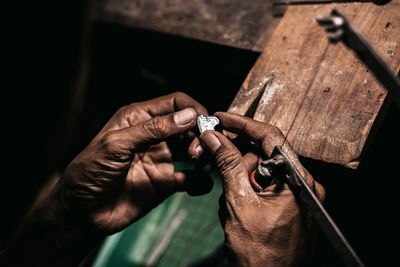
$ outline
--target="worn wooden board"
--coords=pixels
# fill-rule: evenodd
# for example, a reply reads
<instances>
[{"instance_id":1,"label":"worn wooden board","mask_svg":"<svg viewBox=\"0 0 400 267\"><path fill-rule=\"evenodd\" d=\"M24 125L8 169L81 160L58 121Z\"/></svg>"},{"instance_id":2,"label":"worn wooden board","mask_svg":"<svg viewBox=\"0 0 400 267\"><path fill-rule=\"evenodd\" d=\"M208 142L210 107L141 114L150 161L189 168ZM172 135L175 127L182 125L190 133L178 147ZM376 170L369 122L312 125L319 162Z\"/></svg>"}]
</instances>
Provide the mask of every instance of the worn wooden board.
<instances>
[{"instance_id":1,"label":"worn wooden board","mask_svg":"<svg viewBox=\"0 0 400 267\"><path fill-rule=\"evenodd\" d=\"M386 91L353 52L341 43L335 44L329 43L326 32L315 21L317 14L329 15L333 7L337 7L345 13L353 24L360 30L378 53L394 72L398 73L400 65L400 1L396 0L384 6L377 6L370 3L337 4L323 5L299 6L289 7L261 55L245 80L228 110L230 112L245 114L252 105L257 108L254 115L255 119L273 124L280 128L297 153L306 157L353 168L357 168L372 128L377 122L378 116L387 97ZM264 86L266 91L259 97L258 90ZM260 99L258 106L253 105Z\"/></svg>"},{"instance_id":2,"label":"worn wooden board","mask_svg":"<svg viewBox=\"0 0 400 267\"><path fill-rule=\"evenodd\" d=\"M98 7L94 13L94 19L101 21L166 33L225 45L250 50L261 52L278 24L286 8L284 7L273 7L270 0L253 0L249 1L235 0L216 0L212 1L206 0L189 1L185 0L100 0L97 4Z\"/></svg>"}]
</instances>

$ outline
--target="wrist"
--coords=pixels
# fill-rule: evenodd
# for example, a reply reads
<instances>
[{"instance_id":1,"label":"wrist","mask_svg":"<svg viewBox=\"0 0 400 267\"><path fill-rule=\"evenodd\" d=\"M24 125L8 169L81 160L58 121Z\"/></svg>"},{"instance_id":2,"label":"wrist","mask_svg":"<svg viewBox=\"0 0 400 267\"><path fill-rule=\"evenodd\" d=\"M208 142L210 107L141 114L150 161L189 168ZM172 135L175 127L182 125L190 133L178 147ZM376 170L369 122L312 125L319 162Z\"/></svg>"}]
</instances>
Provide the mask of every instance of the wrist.
<instances>
[{"instance_id":1,"label":"wrist","mask_svg":"<svg viewBox=\"0 0 400 267\"><path fill-rule=\"evenodd\" d=\"M65 198L63 193L58 190L56 185L56 187L43 202L38 205L37 209L34 210L31 217L32 222L38 229L41 228L46 232L48 232L53 238L53 242L56 247L66 249L82 246L86 247L101 240L101 236L96 233L92 230L88 221L80 212L73 208L66 198Z\"/></svg>"},{"instance_id":2,"label":"wrist","mask_svg":"<svg viewBox=\"0 0 400 267\"><path fill-rule=\"evenodd\" d=\"M308 240L314 238L314 234L310 237L304 237L304 239L292 240L279 240L267 239L262 241L260 240L244 240L249 237L241 238L240 245L225 241L225 251L229 264L234 267L251 266L269 266L273 267L288 266L311 266L314 250L313 245L313 240Z\"/></svg>"}]
</instances>

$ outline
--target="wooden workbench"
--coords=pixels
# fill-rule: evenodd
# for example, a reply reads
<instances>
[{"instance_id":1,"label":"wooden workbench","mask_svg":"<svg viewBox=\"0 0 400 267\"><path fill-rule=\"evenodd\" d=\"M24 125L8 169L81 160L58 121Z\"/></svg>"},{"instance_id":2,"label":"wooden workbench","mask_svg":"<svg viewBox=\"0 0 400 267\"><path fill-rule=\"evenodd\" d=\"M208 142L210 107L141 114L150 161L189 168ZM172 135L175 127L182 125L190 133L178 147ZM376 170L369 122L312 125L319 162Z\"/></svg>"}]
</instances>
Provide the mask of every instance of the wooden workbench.
<instances>
[{"instance_id":1,"label":"wooden workbench","mask_svg":"<svg viewBox=\"0 0 400 267\"><path fill-rule=\"evenodd\" d=\"M260 0L245 1L239 0L217 0L213 1L205 0L190 1L180 0L101 0L96 5L98 6L93 14L95 20L109 23L113 23L126 26L160 32L172 35L176 35L238 48L261 52L278 24L286 8L282 7L272 7L272 1Z\"/></svg>"},{"instance_id":2,"label":"wooden workbench","mask_svg":"<svg viewBox=\"0 0 400 267\"><path fill-rule=\"evenodd\" d=\"M343 43L333 44L328 41L326 31L316 23L316 14L329 15L334 6L340 8L350 20L364 35L376 51L397 75L400 68L400 1L396 0L384 6L378 6L371 3L364 3L294 6L289 7L261 55L244 82L228 111L245 115L256 100L261 100L252 116L258 120L273 124L280 128L297 153L305 157L341 165L356 169L367 147L367 142L373 135L373 128L377 127L384 112L387 93L364 64ZM259 88L265 86L265 92L261 97Z\"/></svg>"}]
</instances>

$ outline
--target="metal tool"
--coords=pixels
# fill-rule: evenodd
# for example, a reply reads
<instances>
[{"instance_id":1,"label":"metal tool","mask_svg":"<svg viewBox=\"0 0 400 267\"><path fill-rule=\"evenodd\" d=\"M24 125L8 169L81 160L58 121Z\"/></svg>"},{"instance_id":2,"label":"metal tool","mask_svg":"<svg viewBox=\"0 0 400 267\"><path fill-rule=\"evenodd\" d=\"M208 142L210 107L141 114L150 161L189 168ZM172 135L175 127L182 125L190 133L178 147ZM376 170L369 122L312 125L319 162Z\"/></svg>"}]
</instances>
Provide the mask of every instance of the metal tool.
<instances>
[{"instance_id":1,"label":"metal tool","mask_svg":"<svg viewBox=\"0 0 400 267\"><path fill-rule=\"evenodd\" d=\"M255 171L250 176L250 181L254 188L255 182L257 185L255 189L257 191L261 191L267 184L263 186L260 183L264 177L268 182L277 179L287 183L295 196L300 207L303 207L310 212L315 222L320 228L330 242L332 246L343 261L346 266L364 266L364 265L342 233L321 203L310 187L309 187L304 178L296 168L284 151L281 146L276 146L269 159L260 163Z\"/></svg>"},{"instance_id":2,"label":"metal tool","mask_svg":"<svg viewBox=\"0 0 400 267\"><path fill-rule=\"evenodd\" d=\"M372 2L377 5L383 5L388 3L392 0L300 0L296 1L279 1L273 2L273 5L276 6L295 5L306 5L321 4L340 3L345 3L364 2Z\"/></svg>"},{"instance_id":3,"label":"metal tool","mask_svg":"<svg viewBox=\"0 0 400 267\"><path fill-rule=\"evenodd\" d=\"M329 31L328 39L334 43L342 40L344 44L355 52L359 58L363 61L372 72L378 80L389 92L392 96L398 107L400 107L400 81L367 41L365 37L356 29L339 9L335 8L332 11L330 16L326 16L318 15L316 19L319 24L325 26L328 33Z\"/></svg>"},{"instance_id":4,"label":"metal tool","mask_svg":"<svg viewBox=\"0 0 400 267\"><path fill-rule=\"evenodd\" d=\"M202 133L207 130L215 130L215 128L220 122L218 118L214 116L211 116L199 115L197 119L197 123L200 133Z\"/></svg>"}]
</instances>

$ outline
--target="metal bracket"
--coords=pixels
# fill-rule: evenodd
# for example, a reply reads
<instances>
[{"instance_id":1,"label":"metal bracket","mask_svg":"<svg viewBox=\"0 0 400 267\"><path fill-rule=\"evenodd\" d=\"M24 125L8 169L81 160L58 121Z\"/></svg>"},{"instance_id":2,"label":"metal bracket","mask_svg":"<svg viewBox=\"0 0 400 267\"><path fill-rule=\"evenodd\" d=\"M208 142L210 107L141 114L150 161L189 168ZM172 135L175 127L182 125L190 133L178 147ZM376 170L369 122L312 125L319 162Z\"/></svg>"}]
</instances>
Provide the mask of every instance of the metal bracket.
<instances>
[{"instance_id":1,"label":"metal bracket","mask_svg":"<svg viewBox=\"0 0 400 267\"><path fill-rule=\"evenodd\" d=\"M367 66L372 72L378 80L389 92L392 96L398 107L400 107L400 81L390 69L379 55L375 51L362 34L356 29L339 9L335 8L332 11L330 16L326 16L318 15L316 19L319 24L325 26L328 33L329 31L329 40L334 43L339 41L343 41L345 45L354 51L357 55Z\"/></svg>"}]
</instances>

